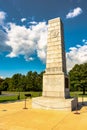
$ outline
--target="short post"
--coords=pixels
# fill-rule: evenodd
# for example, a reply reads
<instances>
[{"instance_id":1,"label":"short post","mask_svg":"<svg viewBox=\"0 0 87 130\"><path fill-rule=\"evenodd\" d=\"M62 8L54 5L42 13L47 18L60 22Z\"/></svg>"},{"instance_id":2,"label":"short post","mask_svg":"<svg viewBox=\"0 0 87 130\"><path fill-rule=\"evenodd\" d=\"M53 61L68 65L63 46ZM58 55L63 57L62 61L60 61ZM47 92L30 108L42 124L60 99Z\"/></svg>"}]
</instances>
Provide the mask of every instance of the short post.
<instances>
[{"instance_id":1,"label":"short post","mask_svg":"<svg viewBox=\"0 0 87 130\"><path fill-rule=\"evenodd\" d=\"M0 92L0 96L2 94L1 90Z\"/></svg>"},{"instance_id":2,"label":"short post","mask_svg":"<svg viewBox=\"0 0 87 130\"><path fill-rule=\"evenodd\" d=\"M31 99L32 95L30 93L29 94L25 94L25 105L24 109L28 109L26 106L26 101L27 97L30 97Z\"/></svg>"},{"instance_id":3,"label":"short post","mask_svg":"<svg viewBox=\"0 0 87 130\"><path fill-rule=\"evenodd\" d=\"M18 94L18 98L17 96L18 100L20 100L20 91Z\"/></svg>"},{"instance_id":4,"label":"short post","mask_svg":"<svg viewBox=\"0 0 87 130\"><path fill-rule=\"evenodd\" d=\"M84 105L84 97L82 93L82 105Z\"/></svg>"},{"instance_id":5,"label":"short post","mask_svg":"<svg viewBox=\"0 0 87 130\"><path fill-rule=\"evenodd\" d=\"M76 106L76 110L74 114L80 114L78 111L78 105L77 100L75 104ZM77 94L75 94L75 98L77 98Z\"/></svg>"},{"instance_id":6,"label":"short post","mask_svg":"<svg viewBox=\"0 0 87 130\"><path fill-rule=\"evenodd\" d=\"M25 101L23 110L24 109L28 109L26 106L26 99L27 97L25 95Z\"/></svg>"}]
</instances>

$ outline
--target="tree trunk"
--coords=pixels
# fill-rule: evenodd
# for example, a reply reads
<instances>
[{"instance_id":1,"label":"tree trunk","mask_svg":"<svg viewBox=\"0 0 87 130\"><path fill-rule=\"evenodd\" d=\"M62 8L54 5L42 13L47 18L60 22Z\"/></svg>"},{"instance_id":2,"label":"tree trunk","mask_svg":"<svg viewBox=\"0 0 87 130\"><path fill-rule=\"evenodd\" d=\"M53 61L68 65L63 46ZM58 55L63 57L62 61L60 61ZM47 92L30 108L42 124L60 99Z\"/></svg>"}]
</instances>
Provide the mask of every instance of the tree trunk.
<instances>
[{"instance_id":1,"label":"tree trunk","mask_svg":"<svg viewBox=\"0 0 87 130\"><path fill-rule=\"evenodd\" d=\"M85 95L85 87L83 87L83 95Z\"/></svg>"}]
</instances>

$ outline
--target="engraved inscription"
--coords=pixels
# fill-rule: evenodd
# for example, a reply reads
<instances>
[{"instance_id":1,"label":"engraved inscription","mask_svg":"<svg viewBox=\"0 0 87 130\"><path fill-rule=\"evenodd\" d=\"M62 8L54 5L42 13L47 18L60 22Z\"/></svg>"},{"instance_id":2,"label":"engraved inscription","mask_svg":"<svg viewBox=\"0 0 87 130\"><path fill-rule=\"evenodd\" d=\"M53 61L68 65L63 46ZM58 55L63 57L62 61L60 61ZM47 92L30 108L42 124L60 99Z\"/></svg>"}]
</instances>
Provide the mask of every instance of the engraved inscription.
<instances>
[{"instance_id":1,"label":"engraved inscription","mask_svg":"<svg viewBox=\"0 0 87 130\"><path fill-rule=\"evenodd\" d=\"M59 32L57 31L59 30L53 30L50 32L51 38L53 38L57 37Z\"/></svg>"}]
</instances>

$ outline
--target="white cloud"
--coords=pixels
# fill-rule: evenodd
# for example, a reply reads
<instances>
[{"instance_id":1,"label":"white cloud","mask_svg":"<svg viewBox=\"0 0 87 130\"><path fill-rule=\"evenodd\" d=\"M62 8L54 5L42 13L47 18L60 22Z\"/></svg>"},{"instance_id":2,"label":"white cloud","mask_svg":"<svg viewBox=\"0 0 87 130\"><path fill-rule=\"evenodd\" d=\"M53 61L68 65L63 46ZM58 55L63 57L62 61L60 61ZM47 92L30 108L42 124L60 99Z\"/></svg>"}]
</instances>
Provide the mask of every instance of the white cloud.
<instances>
[{"instance_id":1,"label":"white cloud","mask_svg":"<svg viewBox=\"0 0 87 130\"><path fill-rule=\"evenodd\" d=\"M80 48L82 46L78 44L75 46Z\"/></svg>"},{"instance_id":2,"label":"white cloud","mask_svg":"<svg viewBox=\"0 0 87 130\"><path fill-rule=\"evenodd\" d=\"M9 27L6 28L7 33L8 37L8 41L7 39L6 44L12 48L12 51L6 56L9 57L17 57L21 55L23 55L27 62L28 61L33 60L32 54L33 55L35 53L37 53L37 57L44 62L46 57L46 42L47 36L46 38L47 34L47 26L45 22L39 22L38 24L34 25L32 25L28 28L27 28L24 26L17 25L13 23L9 23Z\"/></svg>"},{"instance_id":3,"label":"white cloud","mask_svg":"<svg viewBox=\"0 0 87 130\"><path fill-rule=\"evenodd\" d=\"M14 58L12 57L17 57L21 55L24 56L25 60L28 61L33 61L36 57L37 56L41 61L45 62L46 60L46 55L47 37L47 26L46 22L40 22L38 23L34 21L32 23L31 21L31 26L28 27L24 26L17 25L14 23L9 23L4 25L4 30L5 28L6 32L4 32L0 30L0 52L5 51L9 52L8 53L7 57ZM87 62L87 40L85 39L82 40L83 45L76 45L76 47L72 47L68 50L70 51L66 53L67 61L67 66L68 72L75 64L79 64ZM3 23L6 14L5 13L1 19L2 23Z\"/></svg>"},{"instance_id":4,"label":"white cloud","mask_svg":"<svg viewBox=\"0 0 87 130\"><path fill-rule=\"evenodd\" d=\"M37 55L37 56L41 61L45 62L46 60L46 54L47 38L47 26L45 22L39 22L38 24L34 25L32 25L27 28L24 26L17 25L14 23L8 23L10 24L6 27L7 35L5 33L3 38L0 39L6 39L2 41L3 45L2 48L6 47L7 48L8 46L9 54L7 56L11 58L21 56L19 55L23 55L26 61L32 61L36 58L35 55ZM76 47L72 47L68 50L70 51L66 53L67 61L67 67L68 71L76 64L80 64L86 62L87 62L87 40L85 39L82 40L83 44L84 45L81 45L77 44Z\"/></svg>"},{"instance_id":5,"label":"white cloud","mask_svg":"<svg viewBox=\"0 0 87 130\"><path fill-rule=\"evenodd\" d=\"M85 39L84 39L81 41L85 44L87 44L87 40Z\"/></svg>"},{"instance_id":6,"label":"white cloud","mask_svg":"<svg viewBox=\"0 0 87 130\"><path fill-rule=\"evenodd\" d=\"M6 44L7 39L8 41L7 33L3 32L5 31L0 30L0 52L7 51L11 51L11 47Z\"/></svg>"},{"instance_id":7,"label":"white cloud","mask_svg":"<svg viewBox=\"0 0 87 130\"><path fill-rule=\"evenodd\" d=\"M85 42L87 40L83 39L82 42Z\"/></svg>"},{"instance_id":8,"label":"white cloud","mask_svg":"<svg viewBox=\"0 0 87 130\"><path fill-rule=\"evenodd\" d=\"M21 21L22 22L26 21L26 18L22 18Z\"/></svg>"},{"instance_id":9,"label":"white cloud","mask_svg":"<svg viewBox=\"0 0 87 130\"><path fill-rule=\"evenodd\" d=\"M84 45L80 46L82 45L78 46L78 45L75 47L70 48L70 51L66 53L67 63L67 67L68 71L72 69L72 67L76 64L81 64L87 62L87 46L84 42Z\"/></svg>"},{"instance_id":10,"label":"white cloud","mask_svg":"<svg viewBox=\"0 0 87 130\"><path fill-rule=\"evenodd\" d=\"M31 24L39 24L35 21L31 21L33 22L28 22Z\"/></svg>"},{"instance_id":11,"label":"white cloud","mask_svg":"<svg viewBox=\"0 0 87 130\"><path fill-rule=\"evenodd\" d=\"M40 59L44 62L46 61L46 54L47 40L47 27L45 28L43 28L43 30L40 34L40 39L38 40L37 49L37 54Z\"/></svg>"},{"instance_id":12,"label":"white cloud","mask_svg":"<svg viewBox=\"0 0 87 130\"><path fill-rule=\"evenodd\" d=\"M25 56L24 59L25 57L26 61L33 61L35 59L33 57L29 57Z\"/></svg>"},{"instance_id":13,"label":"white cloud","mask_svg":"<svg viewBox=\"0 0 87 130\"><path fill-rule=\"evenodd\" d=\"M79 7L76 8L69 12L66 16L67 19L76 17L77 16L81 14L82 13L82 9Z\"/></svg>"},{"instance_id":14,"label":"white cloud","mask_svg":"<svg viewBox=\"0 0 87 130\"><path fill-rule=\"evenodd\" d=\"M6 17L6 13L2 11L0 11L0 25L3 25L4 21Z\"/></svg>"}]
</instances>

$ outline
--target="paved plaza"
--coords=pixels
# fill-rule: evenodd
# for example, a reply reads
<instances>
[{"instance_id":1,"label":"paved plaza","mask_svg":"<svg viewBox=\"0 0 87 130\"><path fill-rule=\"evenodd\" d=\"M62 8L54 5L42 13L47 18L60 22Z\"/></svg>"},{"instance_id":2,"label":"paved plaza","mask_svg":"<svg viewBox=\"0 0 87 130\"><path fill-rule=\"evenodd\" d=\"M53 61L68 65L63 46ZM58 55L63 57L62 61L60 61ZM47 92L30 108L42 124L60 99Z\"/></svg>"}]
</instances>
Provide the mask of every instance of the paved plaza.
<instances>
[{"instance_id":1,"label":"paved plaza","mask_svg":"<svg viewBox=\"0 0 87 130\"><path fill-rule=\"evenodd\" d=\"M31 106L32 101L31 99L27 99L27 102L26 107L29 109L23 109L24 107L24 101L8 103L1 103L0 106L0 130L75 130L87 130L87 106L83 106L79 111L80 114L75 114L74 115L75 111L71 112L70 111L56 110L50 110L32 109Z\"/></svg>"}]
</instances>

